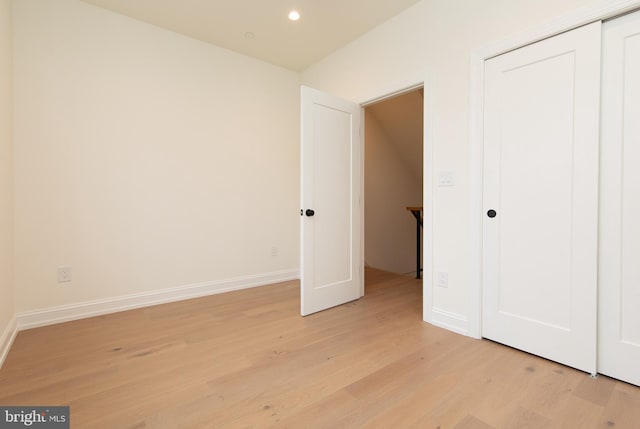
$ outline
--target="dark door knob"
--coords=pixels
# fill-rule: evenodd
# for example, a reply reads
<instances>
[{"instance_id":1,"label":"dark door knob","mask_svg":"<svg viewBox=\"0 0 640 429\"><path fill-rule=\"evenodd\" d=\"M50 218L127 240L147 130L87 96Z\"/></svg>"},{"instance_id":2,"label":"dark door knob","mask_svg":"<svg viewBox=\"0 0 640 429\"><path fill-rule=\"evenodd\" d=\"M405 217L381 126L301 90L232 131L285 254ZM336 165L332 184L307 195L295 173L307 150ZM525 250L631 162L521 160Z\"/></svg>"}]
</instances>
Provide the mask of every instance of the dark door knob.
<instances>
[{"instance_id":1,"label":"dark door knob","mask_svg":"<svg viewBox=\"0 0 640 429\"><path fill-rule=\"evenodd\" d=\"M497 214L497 212L495 210L491 209L489 211L488 209L487 216L490 218L495 218Z\"/></svg>"},{"instance_id":2,"label":"dark door knob","mask_svg":"<svg viewBox=\"0 0 640 429\"><path fill-rule=\"evenodd\" d=\"M311 217L315 215L315 214L314 210L310 209L307 209L305 213L307 215L305 216Z\"/></svg>"}]
</instances>

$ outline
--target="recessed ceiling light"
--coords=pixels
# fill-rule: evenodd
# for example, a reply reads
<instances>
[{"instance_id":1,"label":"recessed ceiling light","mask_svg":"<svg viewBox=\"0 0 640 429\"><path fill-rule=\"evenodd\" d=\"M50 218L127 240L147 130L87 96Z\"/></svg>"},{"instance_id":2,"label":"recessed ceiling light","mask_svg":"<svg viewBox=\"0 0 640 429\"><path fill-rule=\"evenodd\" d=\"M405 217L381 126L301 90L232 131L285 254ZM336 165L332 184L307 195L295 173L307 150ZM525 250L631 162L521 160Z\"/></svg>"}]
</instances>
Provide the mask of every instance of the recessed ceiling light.
<instances>
[{"instance_id":1,"label":"recessed ceiling light","mask_svg":"<svg viewBox=\"0 0 640 429\"><path fill-rule=\"evenodd\" d=\"M291 21L296 21L300 19L300 13L297 11L293 10L289 12L288 17Z\"/></svg>"}]
</instances>

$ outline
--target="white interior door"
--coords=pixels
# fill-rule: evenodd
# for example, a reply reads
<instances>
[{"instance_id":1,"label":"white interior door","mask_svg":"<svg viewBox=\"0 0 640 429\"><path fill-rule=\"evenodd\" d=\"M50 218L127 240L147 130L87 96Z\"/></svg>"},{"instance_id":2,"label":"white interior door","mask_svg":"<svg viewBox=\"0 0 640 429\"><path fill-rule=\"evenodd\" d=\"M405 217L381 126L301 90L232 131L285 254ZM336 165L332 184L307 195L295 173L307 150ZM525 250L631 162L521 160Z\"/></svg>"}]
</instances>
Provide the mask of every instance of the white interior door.
<instances>
[{"instance_id":1,"label":"white interior door","mask_svg":"<svg viewBox=\"0 0 640 429\"><path fill-rule=\"evenodd\" d=\"M602 133L601 171L600 254L599 289L599 351L598 370L602 373L640 386L640 51L640 11L605 23L603 29Z\"/></svg>"},{"instance_id":2,"label":"white interior door","mask_svg":"<svg viewBox=\"0 0 640 429\"><path fill-rule=\"evenodd\" d=\"M359 298L363 289L363 265L361 261L361 169L362 147L360 133L361 125L361 107L354 103L343 100L307 87L302 87L301 92L301 312L305 316Z\"/></svg>"},{"instance_id":3,"label":"white interior door","mask_svg":"<svg viewBox=\"0 0 640 429\"><path fill-rule=\"evenodd\" d=\"M483 206L483 336L488 338L591 373L596 372L597 249L600 51L601 23L597 22L485 61L485 112Z\"/></svg>"}]
</instances>

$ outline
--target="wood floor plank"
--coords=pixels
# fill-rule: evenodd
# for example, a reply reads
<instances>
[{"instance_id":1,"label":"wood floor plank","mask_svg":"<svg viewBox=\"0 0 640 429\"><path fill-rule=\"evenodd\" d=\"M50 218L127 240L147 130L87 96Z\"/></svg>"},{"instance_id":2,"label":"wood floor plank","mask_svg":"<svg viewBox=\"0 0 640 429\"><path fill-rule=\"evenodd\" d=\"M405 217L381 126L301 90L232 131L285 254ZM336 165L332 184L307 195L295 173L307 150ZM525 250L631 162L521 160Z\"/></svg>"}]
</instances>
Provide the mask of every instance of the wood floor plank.
<instances>
[{"instance_id":1,"label":"wood floor plank","mask_svg":"<svg viewBox=\"0 0 640 429\"><path fill-rule=\"evenodd\" d=\"M624 389L614 389L604 410L601 418L599 422L598 428L610 428L640 429L640 397L638 394L638 388L627 384Z\"/></svg>"},{"instance_id":2,"label":"wood floor plank","mask_svg":"<svg viewBox=\"0 0 640 429\"><path fill-rule=\"evenodd\" d=\"M422 282L410 277L367 268L365 298L303 318L299 314L299 285L296 281L139 309L20 332L0 372L0 405L71 405L72 427L133 429L218 428L385 428L496 429L532 427L601 429L610 427L640 429L640 388L603 377L594 380L582 372L488 341L467 338L422 322Z\"/></svg>"},{"instance_id":3,"label":"wood floor plank","mask_svg":"<svg viewBox=\"0 0 640 429\"><path fill-rule=\"evenodd\" d=\"M604 376L600 376L598 379L588 378L583 378L574 393L576 395L595 404L603 406L607 404L614 389L616 381Z\"/></svg>"},{"instance_id":4,"label":"wood floor plank","mask_svg":"<svg viewBox=\"0 0 640 429\"><path fill-rule=\"evenodd\" d=\"M452 429L492 429L492 426L489 425L473 416L468 415Z\"/></svg>"}]
</instances>

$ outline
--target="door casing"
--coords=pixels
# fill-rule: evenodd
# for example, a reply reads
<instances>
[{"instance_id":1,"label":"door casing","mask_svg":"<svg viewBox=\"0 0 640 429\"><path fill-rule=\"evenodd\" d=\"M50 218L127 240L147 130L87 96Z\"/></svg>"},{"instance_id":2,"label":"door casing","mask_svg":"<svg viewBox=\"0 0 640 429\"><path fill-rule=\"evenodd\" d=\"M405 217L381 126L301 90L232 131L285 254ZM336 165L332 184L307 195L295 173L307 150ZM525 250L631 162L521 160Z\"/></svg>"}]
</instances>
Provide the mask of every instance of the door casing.
<instances>
[{"instance_id":1,"label":"door casing","mask_svg":"<svg viewBox=\"0 0 640 429\"><path fill-rule=\"evenodd\" d=\"M433 164L430 113L430 92L428 84L429 80L421 72L421 76L417 76L396 82L382 88L374 89L371 93L353 101L361 106L363 131L364 129L364 108L370 105L420 88L424 89L423 116L423 172L423 212L429 214L433 213ZM433 255L433 217L429 215L424 218L423 223L422 258L423 274L422 278L423 292L423 321L435 324L431 307L432 283L433 271L432 267ZM361 188L360 192L361 198L360 204L364 207L364 152L365 148L364 141L364 131L361 134L362 155L361 160ZM360 261L364 265L364 210L361 210L361 250ZM360 297L364 296L364 282L361 283Z\"/></svg>"}]
</instances>

